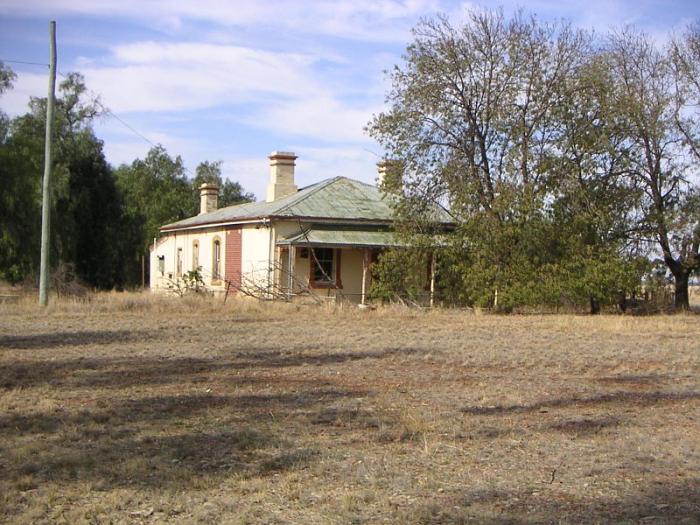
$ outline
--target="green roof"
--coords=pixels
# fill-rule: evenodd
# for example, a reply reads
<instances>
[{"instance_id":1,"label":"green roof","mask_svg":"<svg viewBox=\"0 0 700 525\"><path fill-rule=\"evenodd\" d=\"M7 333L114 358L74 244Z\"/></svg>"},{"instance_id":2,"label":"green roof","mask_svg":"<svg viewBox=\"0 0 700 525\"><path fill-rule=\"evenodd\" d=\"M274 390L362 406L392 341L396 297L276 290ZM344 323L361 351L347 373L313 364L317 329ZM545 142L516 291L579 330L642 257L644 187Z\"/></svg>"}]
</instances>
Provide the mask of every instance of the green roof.
<instances>
[{"instance_id":1,"label":"green roof","mask_svg":"<svg viewBox=\"0 0 700 525\"><path fill-rule=\"evenodd\" d=\"M216 224L242 222L258 219L277 219L334 220L346 222L392 223L393 217L390 199L375 186L344 177L335 177L304 188L295 193L272 202L255 202L231 206L162 226L160 230L165 231L201 227ZM436 212L439 222L452 223L452 218L445 209L436 205Z\"/></svg>"},{"instance_id":2,"label":"green roof","mask_svg":"<svg viewBox=\"0 0 700 525\"><path fill-rule=\"evenodd\" d=\"M311 228L311 229L297 233L287 238L277 241L277 245L310 246L357 247L363 247L367 248L382 247L396 247L404 245L395 238L394 232L388 231L372 231L360 230Z\"/></svg>"}]
</instances>

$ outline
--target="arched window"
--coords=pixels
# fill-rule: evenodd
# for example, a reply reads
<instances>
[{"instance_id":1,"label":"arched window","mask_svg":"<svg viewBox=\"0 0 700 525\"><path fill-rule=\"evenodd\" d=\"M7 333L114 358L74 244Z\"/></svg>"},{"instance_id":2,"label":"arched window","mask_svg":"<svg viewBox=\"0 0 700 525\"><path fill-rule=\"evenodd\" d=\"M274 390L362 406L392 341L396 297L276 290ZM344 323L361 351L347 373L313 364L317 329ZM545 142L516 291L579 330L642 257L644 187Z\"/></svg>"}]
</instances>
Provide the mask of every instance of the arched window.
<instances>
[{"instance_id":1,"label":"arched window","mask_svg":"<svg viewBox=\"0 0 700 525\"><path fill-rule=\"evenodd\" d=\"M196 272L199 268L199 243L197 240L193 241L192 252L192 270Z\"/></svg>"},{"instance_id":2,"label":"arched window","mask_svg":"<svg viewBox=\"0 0 700 525\"><path fill-rule=\"evenodd\" d=\"M213 242L213 247L212 274L212 280L221 280L221 242L217 237Z\"/></svg>"}]
</instances>

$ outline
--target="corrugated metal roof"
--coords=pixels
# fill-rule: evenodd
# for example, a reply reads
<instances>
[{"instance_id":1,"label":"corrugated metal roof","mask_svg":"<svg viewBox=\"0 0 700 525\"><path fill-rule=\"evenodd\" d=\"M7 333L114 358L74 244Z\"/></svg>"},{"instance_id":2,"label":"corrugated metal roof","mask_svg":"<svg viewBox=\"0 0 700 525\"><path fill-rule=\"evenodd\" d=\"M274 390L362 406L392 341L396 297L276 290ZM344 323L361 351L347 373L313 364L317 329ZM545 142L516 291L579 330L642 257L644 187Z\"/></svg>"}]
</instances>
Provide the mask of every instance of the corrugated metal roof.
<instances>
[{"instance_id":1,"label":"corrugated metal roof","mask_svg":"<svg viewBox=\"0 0 700 525\"><path fill-rule=\"evenodd\" d=\"M312 228L276 242L280 245L288 245L303 246L307 245L316 246L357 247L396 247L404 245L395 238L394 232L388 231L344 230L334 229L320 229Z\"/></svg>"},{"instance_id":2,"label":"corrugated metal roof","mask_svg":"<svg viewBox=\"0 0 700 525\"><path fill-rule=\"evenodd\" d=\"M283 218L324 219L346 221L389 223L394 220L389 198L374 186L344 177L335 177L304 188L296 193L271 202L261 202L247 203L223 208L163 226L161 230L165 231L182 229L215 224L266 218ZM436 211L440 222L449 223L453 220L447 211L437 205Z\"/></svg>"}]
</instances>

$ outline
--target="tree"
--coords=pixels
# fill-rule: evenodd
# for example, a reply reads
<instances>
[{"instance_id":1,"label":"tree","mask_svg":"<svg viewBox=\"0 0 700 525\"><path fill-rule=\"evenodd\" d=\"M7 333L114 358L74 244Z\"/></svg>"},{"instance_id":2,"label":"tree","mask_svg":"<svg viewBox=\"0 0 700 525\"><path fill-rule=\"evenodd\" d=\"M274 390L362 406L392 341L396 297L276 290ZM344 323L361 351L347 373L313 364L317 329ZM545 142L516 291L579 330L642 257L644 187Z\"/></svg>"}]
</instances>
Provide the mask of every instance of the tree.
<instances>
[{"instance_id":1,"label":"tree","mask_svg":"<svg viewBox=\"0 0 700 525\"><path fill-rule=\"evenodd\" d=\"M683 69L679 67L678 53L674 64L674 53L661 51L655 47L648 36L633 30L626 30L610 36L607 47L602 55L612 76L613 88L611 110L624 125L625 140L616 146L624 155L628 164L625 174L630 183L639 189L638 200L634 205L637 215L638 227L634 233L637 239L655 244L674 279L675 289L675 306L680 309L689 309L688 285L691 273L700 269L700 197L697 184L697 157L692 161L692 155L697 153L696 144L698 119L697 105L693 111L691 101L692 81L684 76Z\"/></svg>"},{"instance_id":2,"label":"tree","mask_svg":"<svg viewBox=\"0 0 700 525\"><path fill-rule=\"evenodd\" d=\"M700 108L700 20L690 25L683 36L674 40L671 45L671 62L675 82L676 106L679 111L675 115L676 124L684 137L686 145L696 160L700 161L700 120L699 116Z\"/></svg>"},{"instance_id":3,"label":"tree","mask_svg":"<svg viewBox=\"0 0 700 525\"><path fill-rule=\"evenodd\" d=\"M121 165L115 172L117 186L123 199L125 218L127 224L124 233L130 253L125 260L128 282L134 284L140 282L141 257L148 254L150 245L158 234L160 226L194 215L197 208L192 198L192 188L187 178L183 160L178 156L173 159L161 145L150 149L144 159L137 159L130 165Z\"/></svg>"},{"instance_id":4,"label":"tree","mask_svg":"<svg viewBox=\"0 0 700 525\"><path fill-rule=\"evenodd\" d=\"M99 99L90 96L81 75L72 72L60 83L55 112L54 161L52 181L52 260L55 265L68 264L74 267L77 277L87 284L100 288L120 287L124 282L120 236L123 225L121 201L116 188L112 171L103 154L103 144L95 137L91 127L93 120L103 112ZM2 251L0 264L4 277L14 281L33 276L38 262L41 188L46 99L31 98L28 113L13 120L2 147L2 170L3 183L0 193L2 204Z\"/></svg>"},{"instance_id":5,"label":"tree","mask_svg":"<svg viewBox=\"0 0 700 525\"><path fill-rule=\"evenodd\" d=\"M561 132L558 137L559 153L553 161L552 168L557 173L558 180L551 208L553 222L563 250L555 275L565 294L581 300L589 299L592 313L598 311L601 303L621 301L636 289L645 270L644 248L632 234L637 230L637 204L641 191L626 175L629 165L624 144L627 139L626 122L615 110L613 74L597 53L591 53L586 61L575 73L564 101L556 111L556 118L561 124Z\"/></svg>"},{"instance_id":6,"label":"tree","mask_svg":"<svg viewBox=\"0 0 700 525\"><path fill-rule=\"evenodd\" d=\"M107 162L102 151L102 142L98 140L90 133L83 133L80 140L76 140L67 165L69 176L67 198L58 202L56 207L63 211L64 223L70 223L70 227L64 234L70 237L68 244L70 252L64 254L64 258L74 264L76 275L84 282L101 289L121 288L125 285L124 258L123 250L127 248L121 238L125 225L122 209L121 197L117 191L113 171Z\"/></svg>"},{"instance_id":7,"label":"tree","mask_svg":"<svg viewBox=\"0 0 700 525\"><path fill-rule=\"evenodd\" d=\"M38 204L40 195L40 181L37 176L32 176L38 166L35 159L30 159L24 152L33 149L33 141L26 137L19 137L12 133L12 125L5 113L0 113L0 279L17 282L29 275L38 264L38 254L40 223L40 209ZM16 75L0 61L0 94L11 88Z\"/></svg>"},{"instance_id":8,"label":"tree","mask_svg":"<svg viewBox=\"0 0 700 525\"><path fill-rule=\"evenodd\" d=\"M199 209L199 187L204 183L211 183L215 184L219 187L218 208L254 201L254 194L244 191L240 183L227 180L224 182L222 178L221 171L222 161L209 162L205 160L196 167L196 174L192 182L195 203L194 207L195 211Z\"/></svg>"},{"instance_id":9,"label":"tree","mask_svg":"<svg viewBox=\"0 0 700 525\"><path fill-rule=\"evenodd\" d=\"M13 83L16 78L16 75L12 69L4 65L5 64L0 60L0 95L13 87ZM0 141L4 141L8 131L9 120L6 114L0 110Z\"/></svg>"},{"instance_id":10,"label":"tree","mask_svg":"<svg viewBox=\"0 0 700 525\"><path fill-rule=\"evenodd\" d=\"M592 111L596 102L581 104L579 90L593 72L586 70L594 54L590 35L565 24L545 24L519 13L508 21L501 12L473 12L464 26L455 28L446 18L424 21L414 31L415 40L408 46L403 65L391 72L392 87L387 97L390 109L372 119L367 130L402 167L402 175L384 188L397 197L398 225L410 237L430 231L430 208L435 201L448 205L458 224L441 253L438 272L442 279L458 285L462 301L480 305L493 304L497 290L500 305L508 309L519 304L556 303L566 297L581 300L582 290L590 289L587 299L612 298L626 282L604 284L613 289L603 294L578 272L563 269L590 265L589 276L599 274L599 259L622 261L621 248L610 245L627 223L616 211L628 195L617 173L617 160L608 152ZM589 92L602 86L591 85Z\"/></svg>"},{"instance_id":11,"label":"tree","mask_svg":"<svg viewBox=\"0 0 700 525\"><path fill-rule=\"evenodd\" d=\"M16 75L12 69L6 65L0 59L0 95L13 87L13 83L16 79Z\"/></svg>"},{"instance_id":12,"label":"tree","mask_svg":"<svg viewBox=\"0 0 700 525\"><path fill-rule=\"evenodd\" d=\"M402 160L409 179L403 178L409 194L421 192L439 198L448 197L454 213L469 217L475 212L486 213L499 222L518 216L525 216L538 206L532 205L547 194L549 180L548 159L553 153L554 144L551 138L558 124L552 117L552 110L561 100L571 73L583 62L586 42L585 35L566 26L548 26L520 14L508 22L500 11L472 13L465 27L454 28L446 18L424 21L414 30L415 40L407 49L404 69L397 67L392 72L392 89L387 97L392 109L374 118L369 127L370 133L395 157Z\"/></svg>"}]
</instances>

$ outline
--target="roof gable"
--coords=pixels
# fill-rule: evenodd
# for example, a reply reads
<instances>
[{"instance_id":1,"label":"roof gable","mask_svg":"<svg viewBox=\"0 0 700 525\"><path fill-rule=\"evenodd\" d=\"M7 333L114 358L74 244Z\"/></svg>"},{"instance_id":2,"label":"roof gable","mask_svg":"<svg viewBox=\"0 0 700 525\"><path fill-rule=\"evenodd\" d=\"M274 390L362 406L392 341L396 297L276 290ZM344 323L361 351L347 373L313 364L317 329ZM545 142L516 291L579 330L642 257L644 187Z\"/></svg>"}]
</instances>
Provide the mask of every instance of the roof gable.
<instances>
[{"instance_id":1,"label":"roof gable","mask_svg":"<svg viewBox=\"0 0 700 525\"><path fill-rule=\"evenodd\" d=\"M343 177L335 177L308 188L312 190L302 195L305 189L296 194L297 198L280 208L274 215L281 217L299 217L354 220L352 219L387 221L393 220L392 210L387 198L376 187L354 180Z\"/></svg>"}]
</instances>

